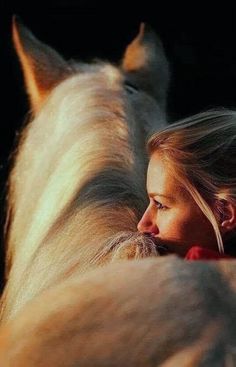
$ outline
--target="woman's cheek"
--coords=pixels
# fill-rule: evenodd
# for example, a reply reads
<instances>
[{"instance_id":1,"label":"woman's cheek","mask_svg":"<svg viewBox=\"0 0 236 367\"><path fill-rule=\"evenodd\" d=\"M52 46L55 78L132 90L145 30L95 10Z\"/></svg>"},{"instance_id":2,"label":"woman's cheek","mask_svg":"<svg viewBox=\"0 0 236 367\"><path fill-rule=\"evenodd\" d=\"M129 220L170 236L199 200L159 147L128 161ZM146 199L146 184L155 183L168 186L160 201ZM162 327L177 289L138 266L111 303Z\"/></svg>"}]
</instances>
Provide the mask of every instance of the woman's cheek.
<instances>
[{"instance_id":1,"label":"woman's cheek","mask_svg":"<svg viewBox=\"0 0 236 367\"><path fill-rule=\"evenodd\" d=\"M189 231L188 225L189 227L189 213L183 212L184 211L179 209L175 208L177 209L171 209L170 208L169 213L167 209L165 216L163 214L162 223L162 228L167 236L171 238L177 238L175 239L181 238L187 234L185 233Z\"/></svg>"},{"instance_id":2,"label":"woman's cheek","mask_svg":"<svg viewBox=\"0 0 236 367\"><path fill-rule=\"evenodd\" d=\"M162 235L168 238L168 237L172 237L174 233L178 232L179 227L178 218L175 214L176 213L169 211L168 213L168 209L164 211L163 211L161 215L158 216L157 226L159 229L160 235Z\"/></svg>"}]
</instances>

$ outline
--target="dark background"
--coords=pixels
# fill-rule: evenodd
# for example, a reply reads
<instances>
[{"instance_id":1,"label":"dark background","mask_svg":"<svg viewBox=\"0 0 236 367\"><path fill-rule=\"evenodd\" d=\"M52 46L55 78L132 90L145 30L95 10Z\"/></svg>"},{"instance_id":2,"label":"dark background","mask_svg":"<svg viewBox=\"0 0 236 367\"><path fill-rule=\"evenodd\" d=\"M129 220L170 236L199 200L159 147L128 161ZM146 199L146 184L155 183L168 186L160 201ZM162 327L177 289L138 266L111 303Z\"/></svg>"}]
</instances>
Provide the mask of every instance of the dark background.
<instances>
[{"instance_id":1,"label":"dark background","mask_svg":"<svg viewBox=\"0 0 236 367\"><path fill-rule=\"evenodd\" d=\"M104 58L114 62L119 61L126 46L137 33L141 21L145 21L154 28L162 40L169 60L172 75L168 100L168 113L171 121L210 108L219 106L230 107L236 107L236 16L234 6L226 3L206 8L206 3L202 7L191 2L188 6L175 5L170 2L165 2L165 6L148 0L141 5L131 1L105 1L86 0L30 1L7 1L0 0L0 34L1 88L2 92L1 99L2 116L0 126L0 180L1 228L3 227L5 188L6 179L9 168L9 154L13 147L16 134L20 128L28 107L22 77L12 44L11 37L11 19L13 14L17 14L39 39L51 45L67 58L80 58L85 61L89 60L95 57ZM3 245L1 254L0 272L3 264Z\"/></svg>"}]
</instances>

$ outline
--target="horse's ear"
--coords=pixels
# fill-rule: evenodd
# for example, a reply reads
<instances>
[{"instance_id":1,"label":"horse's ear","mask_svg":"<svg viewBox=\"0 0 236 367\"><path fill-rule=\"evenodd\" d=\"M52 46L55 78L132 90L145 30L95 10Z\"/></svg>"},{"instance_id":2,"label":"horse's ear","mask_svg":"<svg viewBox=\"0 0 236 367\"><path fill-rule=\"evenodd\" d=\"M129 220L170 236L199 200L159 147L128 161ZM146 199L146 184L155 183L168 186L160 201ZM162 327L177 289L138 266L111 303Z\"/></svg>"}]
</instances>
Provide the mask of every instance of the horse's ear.
<instances>
[{"instance_id":1,"label":"horse's ear","mask_svg":"<svg viewBox=\"0 0 236 367\"><path fill-rule=\"evenodd\" d=\"M64 59L53 49L39 41L34 36L21 22L18 17L13 17L13 42L23 70L24 78L31 105L33 112L37 112L43 102L54 86L66 77L70 72L70 68Z\"/></svg>"},{"instance_id":2,"label":"horse's ear","mask_svg":"<svg viewBox=\"0 0 236 367\"><path fill-rule=\"evenodd\" d=\"M136 37L127 47L124 56L122 64L124 70L127 71L135 71L141 68L144 68L148 62L149 54L145 40L145 24L141 23L138 35Z\"/></svg>"},{"instance_id":3,"label":"horse's ear","mask_svg":"<svg viewBox=\"0 0 236 367\"><path fill-rule=\"evenodd\" d=\"M160 39L151 28L143 23L141 23L139 32L135 39L127 46L122 62L122 68L131 80L135 81L145 90L160 100L165 99L165 95L168 87L169 79L169 65Z\"/></svg>"}]
</instances>

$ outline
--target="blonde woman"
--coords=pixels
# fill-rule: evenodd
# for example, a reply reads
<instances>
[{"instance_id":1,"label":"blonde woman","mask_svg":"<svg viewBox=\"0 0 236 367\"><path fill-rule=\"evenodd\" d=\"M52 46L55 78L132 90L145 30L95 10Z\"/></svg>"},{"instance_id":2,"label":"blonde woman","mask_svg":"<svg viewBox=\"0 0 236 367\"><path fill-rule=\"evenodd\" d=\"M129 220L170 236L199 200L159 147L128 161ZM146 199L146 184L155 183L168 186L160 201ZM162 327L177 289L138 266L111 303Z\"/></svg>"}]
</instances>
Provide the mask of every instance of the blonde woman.
<instances>
[{"instance_id":1,"label":"blonde woman","mask_svg":"<svg viewBox=\"0 0 236 367\"><path fill-rule=\"evenodd\" d=\"M216 258L235 256L236 252L236 112L229 110L215 110L198 114L171 125L163 130L153 135L148 142L148 148L150 159L147 175L147 190L150 202L138 225L138 230L152 236L158 243L162 242L166 245L168 250L188 259Z\"/></svg>"}]
</instances>

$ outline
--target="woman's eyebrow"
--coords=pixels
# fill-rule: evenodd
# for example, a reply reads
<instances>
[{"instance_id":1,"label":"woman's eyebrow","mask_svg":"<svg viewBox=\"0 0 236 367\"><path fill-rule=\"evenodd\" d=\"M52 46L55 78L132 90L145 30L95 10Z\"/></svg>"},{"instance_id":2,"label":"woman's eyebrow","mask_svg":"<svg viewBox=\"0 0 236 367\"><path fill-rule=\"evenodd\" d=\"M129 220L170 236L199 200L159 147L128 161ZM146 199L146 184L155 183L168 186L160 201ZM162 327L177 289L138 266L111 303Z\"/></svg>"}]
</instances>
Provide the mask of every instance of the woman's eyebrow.
<instances>
[{"instance_id":1,"label":"woman's eyebrow","mask_svg":"<svg viewBox=\"0 0 236 367\"><path fill-rule=\"evenodd\" d=\"M174 198L173 197L158 193L148 193L149 198L150 197L154 197L157 196L164 197L164 198L169 200L174 201Z\"/></svg>"}]
</instances>

